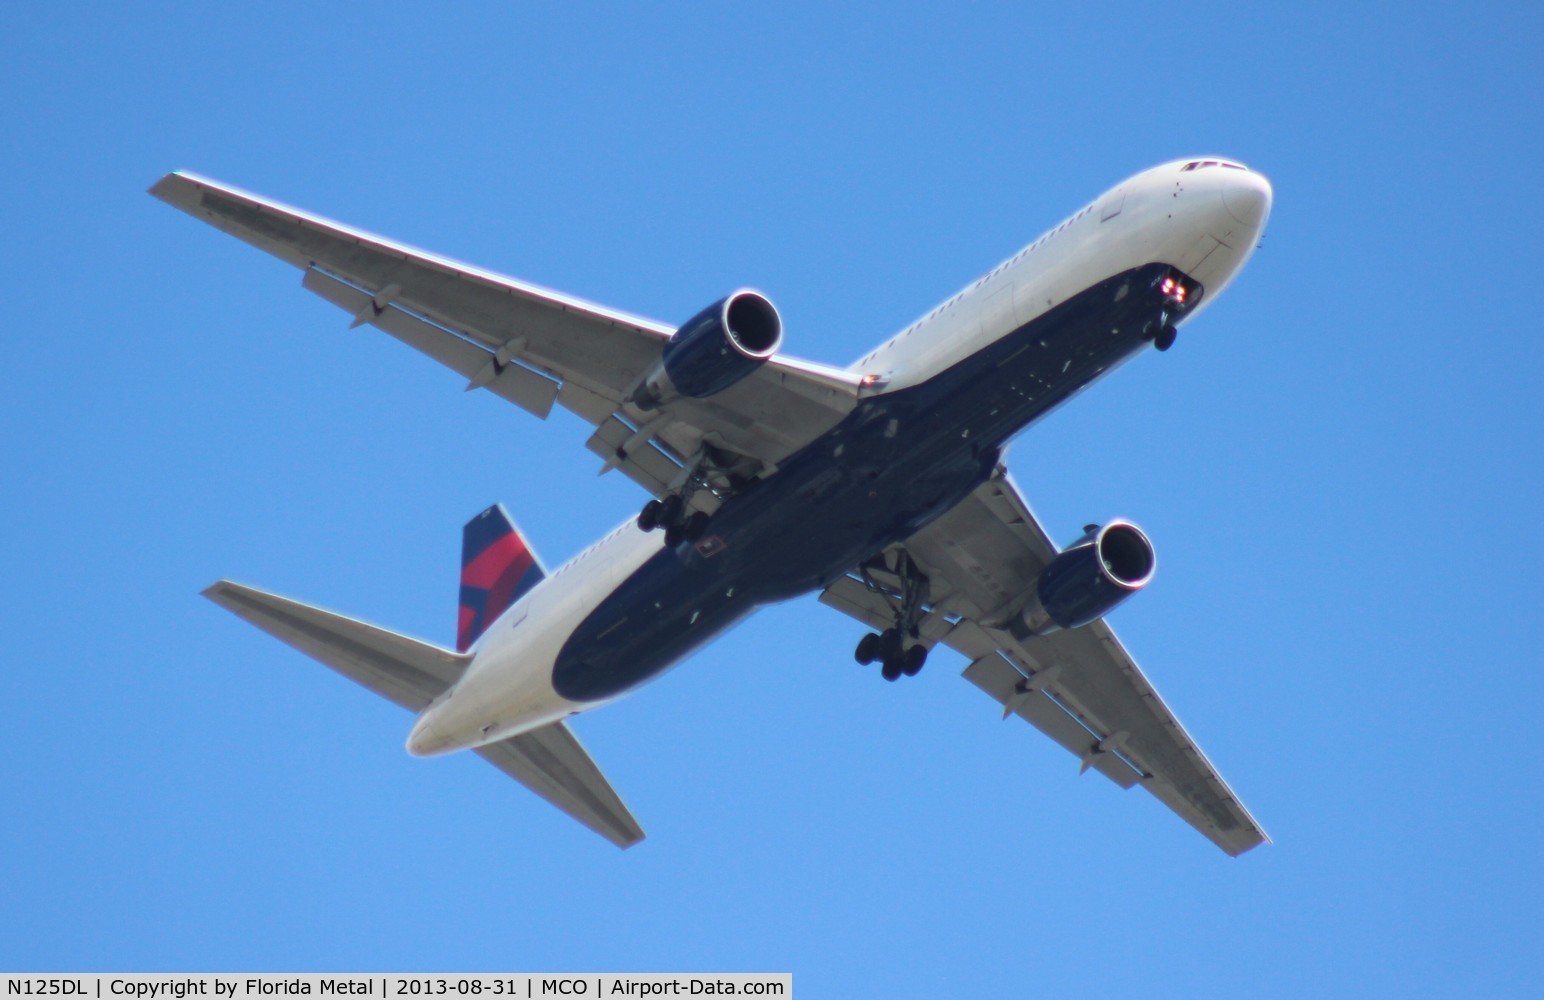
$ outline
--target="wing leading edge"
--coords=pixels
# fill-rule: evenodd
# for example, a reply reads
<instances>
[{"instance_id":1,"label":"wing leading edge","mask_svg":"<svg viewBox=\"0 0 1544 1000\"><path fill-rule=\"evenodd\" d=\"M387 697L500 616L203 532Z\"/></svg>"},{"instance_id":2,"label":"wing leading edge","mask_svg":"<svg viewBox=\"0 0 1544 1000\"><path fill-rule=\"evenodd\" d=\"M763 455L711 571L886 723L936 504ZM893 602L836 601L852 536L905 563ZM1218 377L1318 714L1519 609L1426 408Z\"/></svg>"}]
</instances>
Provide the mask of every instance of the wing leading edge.
<instances>
[{"instance_id":1,"label":"wing leading edge","mask_svg":"<svg viewBox=\"0 0 1544 1000\"><path fill-rule=\"evenodd\" d=\"M270 634L383 697L414 712L420 712L460 677L472 656L457 653L315 607L229 581L221 581L204 590L204 596ZM476 750L479 755L553 805L618 846L627 847L645 838L643 830L566 724L559 722Z\"/></svg>"},{"instance_id":2,"label":"wing leading edge","mask_svg":"<svg viewBox=\"0 0 1544 1000\"><path fill-rule=\"evenodd\" d=\"M707 451L741 457L737 471L765 474L845 416L857 404L861 376L814 362L778 356L761 365L753 375L706 399L676 398L647 413L630 403L630 394L655 364L675 328L397 243L191 173L177 172L164 177L149 190L157 198L304 271L303 286L348 312L357 325L376 326L464 376L469 390L484 388L543 418L556 403L596 427L586 446L604 460L603 471L617 467L657 497L681 485Z\"/></svg>"},{"instance_id":3,"label":"wing leading edge","mask_svg":"<svg viewBox=\"0 0 1544 1000\"><path fill-rule=\"evenodd\" d=\"M998 626L1058 551L1002 469L948 513L902 544L907 553L929 578L932 602L920 630L926 644L943 643L971 660L963 675L1005 707L1003 716L1018 715L1079 758L1082 770L1095 769L1126 789L1139 784L1233 857L1269 840L1267 835L1200 749L1105 622L1021 640ZM888 599L852 577L837 581L822 594L822 601L878 629L891 624Z\"/></svg>"}]
</instances>

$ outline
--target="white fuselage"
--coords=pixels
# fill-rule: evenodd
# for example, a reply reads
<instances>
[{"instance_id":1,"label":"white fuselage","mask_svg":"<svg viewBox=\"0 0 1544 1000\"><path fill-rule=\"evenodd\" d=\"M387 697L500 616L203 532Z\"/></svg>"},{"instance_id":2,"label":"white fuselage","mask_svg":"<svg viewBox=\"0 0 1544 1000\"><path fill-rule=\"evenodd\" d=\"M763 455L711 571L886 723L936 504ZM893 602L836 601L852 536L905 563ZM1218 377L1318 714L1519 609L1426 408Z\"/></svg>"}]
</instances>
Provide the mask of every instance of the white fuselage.
<instances>
[{"instance_id":1,"label":"white fuselage","mask_svg":"<svg viewBox=\"0 0 1544 1000\"><path fill-rule=\"evenodd\" d=\"M886 393L920 384L1022 327L1050 309L1107 278L1150 263L1169 263L1201 283L1206 296L1187 318L1217 297L1254 250L1271 207L1271 187L1261 175L1217 157L1169 162L1128 179L965 288L851 366L851 370L881 379ZM631 518L546 579L504 613L481 638L463 678L423 712L408 739L409 752L430 755L495 742L608 702L565 700L552 686L553 667L565 642L602 601L664 546L661 533L642 531Z\"/></svg>"}]
</instances>

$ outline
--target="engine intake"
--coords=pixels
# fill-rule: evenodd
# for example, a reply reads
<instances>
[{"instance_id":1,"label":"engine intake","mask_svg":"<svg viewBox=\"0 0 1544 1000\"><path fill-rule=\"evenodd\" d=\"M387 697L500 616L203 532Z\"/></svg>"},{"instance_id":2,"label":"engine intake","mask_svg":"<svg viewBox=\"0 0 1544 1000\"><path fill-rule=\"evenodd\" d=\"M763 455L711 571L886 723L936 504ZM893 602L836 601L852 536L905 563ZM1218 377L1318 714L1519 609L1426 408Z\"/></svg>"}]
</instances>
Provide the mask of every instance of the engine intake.
<instances>
[{"instance_id":1,"label":"engine intake","mask_svg":"<svg viewBox=\"0 0 1544 1000\"><path fill-rule=\"evenodd\" d=\"M1147 536L1133 523L1118 519L1091 530L1053 559L1037 579L1027 604L1013 621L1012 630L1022 638L1085 625L1109 613L1130 595L1148 585L1156 569L1156 554Z\"/></svg>"},{"instance_id":2,"label":"engine intake","mask_svg":"<svg viewBox=\"0 0 1544 1000\"><path fill-rule=\"evenodd\" d=\"M683 324L664 346L661 362L634 395L635 401L649 409L676 394L701 399L719 393L752 373L782 346L782 325L778 312L768 298L751 289L740 289L703 310Z\"/></svg>"}]
</instances>

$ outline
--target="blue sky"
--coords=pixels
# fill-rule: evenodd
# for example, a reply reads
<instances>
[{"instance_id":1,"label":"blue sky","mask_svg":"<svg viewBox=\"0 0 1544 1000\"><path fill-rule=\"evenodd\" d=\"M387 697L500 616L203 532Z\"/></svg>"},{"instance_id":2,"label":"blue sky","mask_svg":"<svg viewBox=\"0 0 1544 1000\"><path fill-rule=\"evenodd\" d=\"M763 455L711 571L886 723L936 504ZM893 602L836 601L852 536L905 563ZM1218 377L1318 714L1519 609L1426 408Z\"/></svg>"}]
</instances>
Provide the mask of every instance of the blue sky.
<instances>
[{"instance_id":1,"label":"blue sky","mask_svg":"<svg viewBox=\"0 0 1544 1000\"><path fill-rule=\"evenodd\" d=\"M1539 321L1541 20L1529 4L1259 11L1226 5L683 5L665 13L604 5L267 4L238 13L206 4L9 6L0 12L7 371L0 406L4 763L0 765L0 969L792 970L799 996L1525 994L1540 981L1541 726ZM494 499L506 502L550 564L566 559L637 508L643 496L621 476L600 477L575 418L535 421L302 292L297 273L145 196L159 174L184 167L446 254L649 316L678 321L742 283L764 288L783 311L790 353L845 364L1123 177L1170 157L1202 153L1239 157L1272 177L1277 202L1262 252L1169 355L1146 355L1016 442L1009 465L1056 537L1116 514L1137 519L1159 546L1159 578L1112 620L1152 679L1277 842L1232 862L1146 795L1102 782L1026 726L1005 723L943 653L917 679L892 686L850 661L858 626L807 598L765 611L634 697L575 725L651 835L620 853L476 760L410 760L401 749L411 719L196 596L227 575L447 644L453 636L459 525Z\"/></svg>"}]
</instances>

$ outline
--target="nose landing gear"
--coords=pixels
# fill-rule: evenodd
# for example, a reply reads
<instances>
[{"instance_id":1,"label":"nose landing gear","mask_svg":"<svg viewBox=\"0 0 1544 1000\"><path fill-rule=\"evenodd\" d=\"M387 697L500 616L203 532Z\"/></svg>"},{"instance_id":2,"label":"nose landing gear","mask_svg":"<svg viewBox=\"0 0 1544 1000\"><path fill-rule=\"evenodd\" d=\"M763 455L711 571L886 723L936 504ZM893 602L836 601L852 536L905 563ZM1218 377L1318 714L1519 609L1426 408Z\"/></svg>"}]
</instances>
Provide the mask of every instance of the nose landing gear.
<instances>
[{"instance_id":1,"label":"nose landing gear","mask_svg":"<svg viewBox=\"0 0 1544 1000\"><path fill-rule=\"evenodd\" d=\"M1173 322L1174 314L1184 315L1193 307L1197 299L1198 287L1176 271L1171 270L1157 286L1162 298L1162 309L1156 321L1148 325L1147 332L1158 351L1166 351L1173 347L1177 336L1177 330Z\"/></svg>"},{"instance_id":2,"label":"nose landing gear","mask_svg":"<svg viewBox=\"0 0 1544 1000\"><path fill-rule=\"evenodd\" d=\"M1177 336L1177 330L1167 310L1159 313L1156 320L1148 323L1144 329L1147 338L1153 341L1154 346L1161 352L1169 350L1175 343Z\"/></svg>"}]
</instances>

